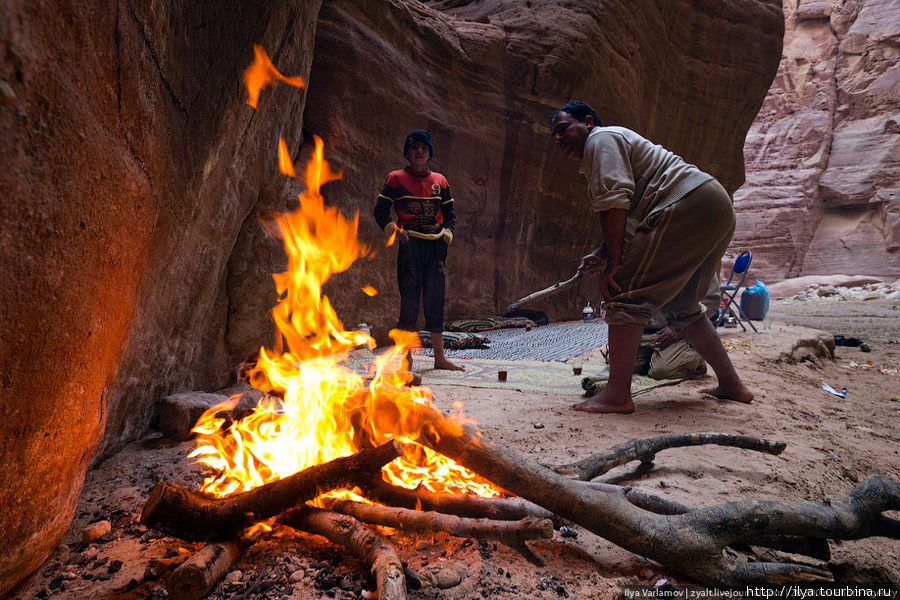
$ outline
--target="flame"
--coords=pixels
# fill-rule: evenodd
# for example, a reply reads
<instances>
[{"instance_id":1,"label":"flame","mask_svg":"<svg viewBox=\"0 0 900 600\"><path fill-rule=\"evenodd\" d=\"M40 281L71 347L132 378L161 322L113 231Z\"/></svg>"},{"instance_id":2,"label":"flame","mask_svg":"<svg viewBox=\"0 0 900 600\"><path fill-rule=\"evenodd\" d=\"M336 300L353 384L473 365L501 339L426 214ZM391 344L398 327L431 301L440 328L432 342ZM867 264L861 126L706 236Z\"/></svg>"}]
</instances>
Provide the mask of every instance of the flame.
<instances>
[{"instance_id":1,"label":"flame","mask_svg":"<svg viewBox=\"0 0 900 600\"><path fill-rule=\"evenodd\" d=\"M279 160L279 169L282 174L292 177L296 177L295 169L287 148L287 144L283 138L279 138L279 152L278 156Z\"/></svg>"},{"instance_id":2,"label":"flame","mask_svg":"<svg viewBox=\"0 0 900 600\"><path fill-rule=\"evenodd\" d=\"M370 285L365 285L361 290L362 292L368 296L373 297L378 294L378 291L374 287Z\"/></svg>"},{"instance_id":3,"label":"flame","mask_svg":"<svg viewBox=\"0 0 900 600\"><path fill-rule=\"evenodd\" d=\"M299 209L275 218L288 259L288 271L273 275L280 300L272 312L286 351L261 349L257 363L248 373L253 386L267 393L254 410L239 418L235 413L240 397L234 397L206 411L194 428L199 445L191 455L214 471L204 482L201 490L219 497L241 492L290 475L308 467L351 454L394 438L406 443L406 455L383 468L383 478L396 485L445 492L472 492L486 496L499 495L499 490L446 457L414 443L425 425L416 421L416 405L431 405L431 393L427 388L406 386L412 377L405 362L407 354L420 341L414 332L391 330L395 345L375 357L375 364L361 374L345 364L349 351L363 344L375 348L374 340L364 331L346 331L322 288L332 274L343 272L369 250L357 241L358 213L347 220L337 208L326 206L319 188L340 177L324 159L324 143L316 136L314 151L304 173L305 189L299 196ZM282 139L280 157L281 166L293 168Z\"/></svg>"},{"instance_id":4,"label":"flame","mask_svg":"<svg viewBox=\"0 0 900 600\"><path fill-rule=\"evenodd\" d=\"M399 230L395 227L391 234L390 235L386 243L386 247L389 247L393 245L396 239L398 231Z\"/></svg>"},{"instance_id":5,"label":"flame","mask_svg":"<svg viewBox=\"0 0 900 600\"><path fill-rule=\"evenodd\" d=\"M279 80L295 87L304 87L305 83L303 78L299 76L291 77L285 77L273 65L265 51L261 46L254 44L255 61L244 71L243 77L248 93L248 104L256 109L260 93L263 88Z\"/></svg>"}]
</instances>

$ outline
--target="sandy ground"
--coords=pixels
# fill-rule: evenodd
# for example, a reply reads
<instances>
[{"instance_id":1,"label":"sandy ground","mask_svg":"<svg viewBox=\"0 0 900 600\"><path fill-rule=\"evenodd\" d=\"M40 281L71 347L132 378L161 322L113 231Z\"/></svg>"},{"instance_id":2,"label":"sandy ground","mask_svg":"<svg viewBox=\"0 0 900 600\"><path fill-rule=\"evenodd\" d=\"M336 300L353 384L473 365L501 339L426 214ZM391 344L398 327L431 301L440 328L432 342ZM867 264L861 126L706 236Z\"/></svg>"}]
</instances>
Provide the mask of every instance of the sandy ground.
<instances>
[{"instance_id":1,"label":"sandy ground","mask_svg":"<svg viewBox=\"0 0 900 600\"><path fill-rule=\"evenodd\" d=\"M900 482L900 300L840 301L834 298L809 301L775 301L758 334L722 329L722 337L739 371L757 394L751 406L701 396L710 377L652 391L636 398L637 410L633 415L587 415L570 410L581 392L574 376L571 396L449 386L433 389L438 407L449 411L453 402L463 401L466 414L477 420L486 437L546 464L566 464L630 439L689 432L719 432L759 436L788 443L785 452L778 457L716 445L662 451L648 468L633 462L602 475L601 481L637 487L700 507L741 499L816 501L842 497L868 475L879 474ZM163 584L166 574L199 547L146 530L136 520L153 483L164 478L196 488L200 476L184 457L192 446L151 437L132 446L89 473L74 524L56 552L11 598L123 599L168 597ZM410 598L611 598L620 596L622 585L651 585L663 576L676 584L691 583L685 576L635 555L577 527L577 538L560 536L532 545L547 563L537 568L504 546L437 535L426 537L397 533L393 537L405 562L422 573L441 574L452 586L411 591ZM258 543L237 562L234 572L207 597L296 599L365 597L361 587L371 586L363 563L345 550L313 536L289 535ZM900 586L900 545L895 540L871 539L833 543L830 563L806 561L831 570L838 581L852 583L874 582ZM789 323L864 340L872 351L837 346L833 360L804 355L797 342L816 338L816 333ZM98 541L87 545L80 540L86 525L108 519L113 529ZM844 399L821 390L821 381L849 391ZM587 353L587 362L603 360L597 351Z\"/></svg>"}]
</instances>

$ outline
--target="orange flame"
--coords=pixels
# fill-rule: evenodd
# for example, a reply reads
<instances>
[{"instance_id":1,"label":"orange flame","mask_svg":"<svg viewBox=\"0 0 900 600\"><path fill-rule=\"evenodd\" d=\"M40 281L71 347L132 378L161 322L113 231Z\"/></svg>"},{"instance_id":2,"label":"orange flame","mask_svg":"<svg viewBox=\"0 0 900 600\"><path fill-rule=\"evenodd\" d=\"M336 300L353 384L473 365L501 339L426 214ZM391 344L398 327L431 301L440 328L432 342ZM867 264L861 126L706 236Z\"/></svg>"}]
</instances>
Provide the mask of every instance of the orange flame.
<instances>
[{"instance_id":1,"label":"orange flame","mask_svg":"<svg viewBox=\"0 0 900 600\"><path fill-rule=\"evenodd\" d=\"M292 177L296 177L296 174L294 166L289 154L285 140L283 138L279 138L279 169L282 174Z\"/></svg>"},{"instance_id":2,"label":"orange flame","mask_svg":"<svg viewBox=\"0 0 900 600\"><path fill-rule=\"evenodd\" d=\"M370 285L367 285L362 288L362 292L368 296L373 297L378 294L378 291L374 287Z\"/></svg>"},{"instance_id":3,"label":"orange flame","mask_svg":"<svg viewBox=\"0 0 900 600\"><path fill-rule=\"evenodd\" d=\"M412 377L405 362L406 353L420 341L414 332L390 331L396 345L374 358L376 363L361 373L346 364L350 350L364 344L374 349L374 340L364 331L346 331L322 288L332 274L343 272L368 249L357 241L358 213L348 221L337 208L326 206L319 188L341 176L333 172L324 158L323 141L315 136L315 148L304 175L306 187L296 211L276 217L288 260L288 271L273 276L280 301L271 312L286 346L284 352L261 349L257 365L248 372L253 386L268 393L251 413L233 422L227 417L240 399L236 396L206 411L194 428L199 445L191 455L213 470L200 489L218 497L241 492L290 475L308 467L351 454L394 438L407 443L416 440L425 424L416 422L415 404L430 405L432 393L426 388L405 386ZM383 468L383 477L394 484L437 491L470 492L491 496L499 493L493 486L449 459L417 444L408 443L406 455Z\"/></svg>"},{"instance_id":4,"label":"orange flame","mask_svg":"<svg viewBox=\"0 0 900 600\"><path fill-rule=\"evenodd\" d=\"M248 93L248 104L257 109L258 100L262 89L279 80L289 85L297 87L304 87L305 83L301 76L289 77L283 76L273 65L265 51L261 46L254 44L255 61L244 71L243 77Z\"/></svg>"}]
</instances>

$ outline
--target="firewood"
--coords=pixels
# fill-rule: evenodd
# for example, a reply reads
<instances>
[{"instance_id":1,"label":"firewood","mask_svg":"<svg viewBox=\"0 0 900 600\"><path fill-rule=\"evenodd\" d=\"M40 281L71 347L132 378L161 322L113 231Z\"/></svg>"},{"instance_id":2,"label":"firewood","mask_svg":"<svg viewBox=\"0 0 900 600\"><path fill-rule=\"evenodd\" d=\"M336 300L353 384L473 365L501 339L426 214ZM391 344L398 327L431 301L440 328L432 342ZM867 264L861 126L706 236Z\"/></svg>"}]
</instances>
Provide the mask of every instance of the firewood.
<instances>
[{"instance_id":1,"label":"firewood","mask_svg":"<svg viewBox=\"0 0 900 600\"><path fill-rule=\"evenodd\" d=\"M369 504L345 500L339 500L334 502L331 508L340 513L350 515L366 523L388 526L404 531L425 532L443 531L455 536L498 541L520 552L529 560L542 567L544 562L525 545L525 540L548 539L553 537L553 523L548 519L540 519L529 517L514 521L466 518L432 511L423 511Z\"/></svg>"},{"instance_id":2,"label":"firewood","mask_svg":"<svg viewBox=\"0 0 900 600\"><path fill-rule=\"evenodd\" d=\"M652 462L656 454L663 450L672 448L713 444L757 451L779 456L787 445L782 442L775 442L750 436L736 435L721 433L693 433L689 434L665 435L652 438L631 440L613 447L575 463L554 467L553 470L561 474L574 476L578 479L589 481L614 468L636 460L646 463Z\"/></svg>"},{"instance_id":3,"label":"firewood","mask_svg":"<svg viewBox=\"0 0 900 600\"><path fill-rule=\"evenodd\" d=\"M371 500L393 506L432 511L464 517L504 520L516 520L528 517L551 520L556 530L565 525L571 526L572 522L522 498L487 498L471 495L436 493L393 486L379 478L363 487L363 494ZM694 511L696 507L637 488L593 481L576 481L581 485L605 493L623 494L629 502L642 509L661 515L678 515ZM827 560L831 557L827 540L780 535L775 536L763 536L750 540L748 544L807 556L821 560Z\"/></svg>"},{"instance_id":4,"label":"firewood","mask_svg":"<svg viewBox=\"0 0 900 600\"><path fill-rule=\"evenodd\" d=\"M265 520L331 489L354 486L369 479L386 464L401 455L400 443L392 440L376 448L363 450L356 454L311 467L281 480L275 481L243 493L217 499L162 481L154 488L142 511L140 522L146 526L188 541L217 541L233 539L244 529L261 520Z\"/></svg>"},{"instance_id":5,"label":"firewood","mask_svg":"<svg viewBox=\"0 0 900 600\"><path fill-rule=\"evenodd\" d=\"M470 518L483 518L507 521L514 521L527 518L548 519L552 521L554 527L558 528L568 522L557 515L529 501L519 498L487 498L469 494L465 495L446 493L438 493L409 489L391 485L379 477L368 483L361 491L368 499L387 505L405 508L436 512Z\"/></svg>"},{"instance_id":6,"label":"firewood","mask_svg":"<svg viewBox=\"0 0 900 600\"><path fill-rule=\"evenodd\" d=\"M244 536L237 539L223 542L211 543L203 547L173 571L166 580L165 586L169 596L174 600L198 600L204 597L215 584L223 578L242 554L251 541Z\"/></svg>"},{"instance_id":7,"label":"firewood","mask_svg":"<svg viewBox=\"0 0 900 600\"><path fill-rule=\"evenodd\" d=\"M623 493L628 501L638 507L656 514L667 515L676 515L685 514L698 509L696 507L668 498L658 496L637 488L593 481L580 483L603 493ZM785 552L803 555L825 561L830 560L831 555L828 541L824 539L807 538L803 536L769 535L748 540L747 545L769 548Z\"/></svg>"},{"instance_id":8,"label":"firewood","mask_svg":"<svg viewBox=\"0 0 900 600\"><path fill-rule=\"evenodd\" d=\"M402 600L407 598L404 567L394 547L388 540L360 522L352 516L306 506L287 510L277 518L277 522L295 529L323 536L335 543L346 547L369 563L377 584L379 600Z\"/></svg>"},{"instance_id":9,"label":"firewood","mask_svg":"<svg viewBox=\"0 0 900 600\"><path fill-rule=\"evenodd\" d=\"M659 515L637 507L626 499L625 493L603 493L569 479L507 449L484 440L472 425L464 425L445 416L431 406L409 403L395 409L423 424L418 441L452 459L511 493L518 494L620 546L711 585L758 585L832 580L829 571L798 564L770 562L743 562L721 551L727 546L744 544L767 535L796 535L820 539L857 539L870 536L880 536L900 539L900 522L882 513L900 509L900 484L872 475L843 498L829 502L789 502L744 500L696 510L680 515Z\"/></svg>"}]
</instances>

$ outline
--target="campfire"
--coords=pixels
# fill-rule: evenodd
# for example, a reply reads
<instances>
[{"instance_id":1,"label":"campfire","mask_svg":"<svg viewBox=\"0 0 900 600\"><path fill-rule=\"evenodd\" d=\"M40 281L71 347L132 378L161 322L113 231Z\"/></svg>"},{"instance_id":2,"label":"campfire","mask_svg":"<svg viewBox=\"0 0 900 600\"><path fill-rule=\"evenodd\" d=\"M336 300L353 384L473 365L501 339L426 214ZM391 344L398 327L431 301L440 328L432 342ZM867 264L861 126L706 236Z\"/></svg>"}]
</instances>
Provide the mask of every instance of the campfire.
<instances>
[{"instance_id":1,"label":"campfire","mask_svg":"<svg viewBox=\"0 0 900 600\"><path fill-rule=\"evenodd\" d=\"M349 219L323 201L321 187L339 177L324 159L324 142L316 136L297 210L274 220L288 258L288 270L274 276L279 301L273 312L280 339L273 349L261 349L257 363L246 372L252 385L266 394L254 407L245 407L240 396L206 410L194 428L198 448L191 455L211 472L197 492L162 480L151 493L140 516L144 525L185 540L210 542L171 574L166 587L174 599L202 598L256 539L285 528L321 535L358 553L371 567L380 599L406 598L408 588L432 583L402 563L392 541L373 526L430 534L436 532L503 543L537 565L542 562L526 542L553 537L554 528L580 526L619 545L711 585L778 584L831 580L829 571L798 563L746 561L733 549L757 546L827 560L829 539L853 539L871 535L900 536L896 521L883 514L900 508L900 484L873 475L842 500L800 503L741 501L700 509L635 489L589 481L608 470L636 459L649 464L658 452L673 447L718 444L779 455L786 445L750 437L711 433L672 435L625 443L582 461L550 469L487 441L457 405L451 417L434 407L429 389L412 386L405 357L418 338L413 334L392 330L394 345L377 357L364 373L346 365L348 355L359 346L376 347L367 331L346 331L322 288L326 282L372 251L357 240L358 214ZM258 46L255 61L244 73L251 105L255 107L263 87L278 82L301 87L302 79L282 76ZM297 177L284 139L279 142L279 166L285 176ZM360 293L376 294L368 285Z\"/></svg>"},{"instance_id":2,"label":"campfire","mask_svg":"<svg viewBox=\"0 0 900 600\"><path fill-rule=\"evenodd\" d=\"M358 214L347 220L337 208L327 206L320 191L323 185L340 177L324 159L324 141L316 135L313 154L305 168L298 208L273 220L288 258L288 270L274 276L279 302L272 312L279 334L279 348L261 348L257 364L246 371L250 383L266 394L250 411L239 406L240 394L207 410L193 428L198 446L190 456L211 469L198 494L178 495L178 514L163 516L173 491L162 484L147 503L142 520L186 539L234 538L232 549L241 547L261 531L270 530L277 515L279 524L320 532L332 528L333 513L312 511L313 507L357 515L371 522L391 524L410 515L366 506L372 496L408 498L407 504L422 505L404 490L497 497L502 490L445 456L415 442L431 427L415 408L430 406L432 399L428 388L409 386L413 374L404 369L404 358L419 338L413 333L396 330L389 333L396 344L376 358L365 375L342 364L350 351L361 346L376 347L368 332L345 330L322 287L330 277L349 268L356 259L370 251L357 240ZM256 108L262 88L279 81L301 87L303 79L281 76L262 48L256 46L254 63L244 73L250 105ZM180 504L217 511L224 506L242 506L243 499L270 497L273 493L284 496L207 524L196 515L182 523L191 510ZM550 523L528 521L513 527L516 545L522 536L550 537ZM298 177L284 139L280 139L278 156L281 174ZM510 536L508 524L493 526L497 540ZM465 521L442 525L450 529L467 526ZM201 564L208 563L207 551L196 558ZM371 295L378 292L368 285L361 292ZM390 570L378 563L379 573ZM308 501L307 509L294 508ZM236 559L237 552L224 553Z\"/></svg>"}]
</instances>

